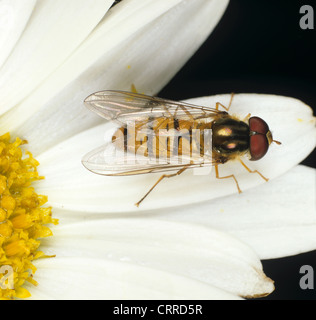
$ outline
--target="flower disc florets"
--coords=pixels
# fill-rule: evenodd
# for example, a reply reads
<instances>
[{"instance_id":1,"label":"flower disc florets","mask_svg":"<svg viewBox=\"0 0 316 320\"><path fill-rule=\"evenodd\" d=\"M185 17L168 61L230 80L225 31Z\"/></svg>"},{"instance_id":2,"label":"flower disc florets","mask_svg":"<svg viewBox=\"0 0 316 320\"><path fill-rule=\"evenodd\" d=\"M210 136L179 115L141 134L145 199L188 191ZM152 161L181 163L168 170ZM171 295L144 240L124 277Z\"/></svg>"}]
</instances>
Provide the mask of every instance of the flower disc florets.
<instances>
[{"instance_id":1,"label":"flower disc florets","mask_svg":"<svg viewBox=\"0 0 316 320\"><path fill-rule=\"evenodd\" d=\"M45 257L44 253L38 250L40 243L40 238L51 236L53 232L44 224L57 223L57 219L52 219L51 207L42 207L47 201L47 197L36 193L33 187L31 186L32 182L42 179L39 175L37 171L38 162L33 158L32 154L26 151L26 157L24 157L23 146L27 141L18 138L13 142L11 142L10 133L0 136L0 299L25 298L31 295L22 285L27 281L35 285L37 284L33 277L36 269L32 261L41 257Z\"/></svg>"}]
</instances>

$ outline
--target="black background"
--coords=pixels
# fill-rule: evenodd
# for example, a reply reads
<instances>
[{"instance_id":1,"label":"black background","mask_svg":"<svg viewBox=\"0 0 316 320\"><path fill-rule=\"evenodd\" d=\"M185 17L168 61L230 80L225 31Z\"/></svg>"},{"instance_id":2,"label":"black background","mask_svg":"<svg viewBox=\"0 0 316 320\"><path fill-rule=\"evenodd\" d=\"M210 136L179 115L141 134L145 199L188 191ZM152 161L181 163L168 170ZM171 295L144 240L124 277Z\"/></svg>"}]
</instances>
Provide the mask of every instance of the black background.
<instances>
[{"instance_id":1,"label":"black background","mask_svg":"<svg viewBox=\"0 0 316 320\"><path fill-rule=\"evenodd\" d=\"M301 5L310 4L316 12L316 1L277 0L273 1L231 0L229 5L221 21L208 39L193 57L163 90L158 95L162 97L176 100L225 93L262 93L284 95L300 99L313 108L315 115L316 99L316 29L302 30L299 25L299 21L302 16L299 12ZM316 251L285 258L262 261L265 273L275 281L276 289L271 295L263 299L316 299L316 290L302 290L299 285L299 281L302 275L298 273L301 266L305 264L311 265L314 269L316 279ZM302 163L315 168L316 152L315 151Z\"/></svg>"}]
</instances>

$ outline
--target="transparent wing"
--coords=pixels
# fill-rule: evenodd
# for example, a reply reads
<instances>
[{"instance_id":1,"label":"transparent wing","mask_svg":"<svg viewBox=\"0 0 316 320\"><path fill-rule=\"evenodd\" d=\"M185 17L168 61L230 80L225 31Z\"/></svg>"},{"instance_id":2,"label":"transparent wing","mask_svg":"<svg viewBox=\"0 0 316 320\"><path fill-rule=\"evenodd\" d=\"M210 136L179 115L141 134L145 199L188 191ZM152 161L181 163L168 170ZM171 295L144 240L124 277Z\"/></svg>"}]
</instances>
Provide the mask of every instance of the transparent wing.
<instances>
[{"instance_id":1,"label":"transparent wing","mask_svg":"<svg viewBox=\"0 0 316 320\"><path fill-rule=\"evenodd\" d=\"M183 134L183 130L176 130L176 123L180 124L181 129L185 127L184 122L192 129L191 124L198 120L209 122L214 116L224 113L215 109L197 106L185 103L172 101L134 93L119 91L102 91L91 95L84 101L87 107L105 119L117 122L123 125L110 142L88 153L82 160L84 166L92 172L103 175L132 175L156 172L163 172L180 170L184 167L193 168L213 165L210 131L202 144L205 149L201 152L198 138L199 132L191 133L195 130L187 130L180 138L179 134ZM164 129L159 131L158 146L153 146L158 135L157 129ZM135 141L139 142L143 140L141 144L135 145ZM177 153L179 149L182 151L180 157ZM181 140L181 148L176 145ZM170 126L166 130L166 121ZM133 129L131 135L129 129ZM163 134L167 134L164 140Z\"/></svg>"},{"instance_id":2,"label":"transparent wing","mask_svg":"<svg viewBox=\"0 0 316 320\"><path fill-rule=\"evenodd\" d=\"M178 102L135 93L120 91L100 91L88 96L85 100L85 105L91 110L107 120L115 121L124 124L128 123L130 121L140 121L143 119L170 118L175 119L179 119L191 121L201 119L208 119L220 114L227 113L225 112L216 110L215 108L202 107L182 102Z\"/></svg>"},{"instance_id":3,"label":"transparent wing","mask_svg":"<svg viewBox=\"0 0 316 320\"><path fill-rule=\"evenodd\" d=\"M140 149L137 153L126 152L124 149L118 148L113 142L108 142L108 143L98 148L93 150L84 156L82 160L83 165L89 170L96 174L105 175L124 176L160 172L176 171L182 169L183 167L194 168L214 165L211 158L199 157L181 157L181 158L173 156L169 158L160 157L158 158L144 155Z\"/></svg>"}]
</instances>

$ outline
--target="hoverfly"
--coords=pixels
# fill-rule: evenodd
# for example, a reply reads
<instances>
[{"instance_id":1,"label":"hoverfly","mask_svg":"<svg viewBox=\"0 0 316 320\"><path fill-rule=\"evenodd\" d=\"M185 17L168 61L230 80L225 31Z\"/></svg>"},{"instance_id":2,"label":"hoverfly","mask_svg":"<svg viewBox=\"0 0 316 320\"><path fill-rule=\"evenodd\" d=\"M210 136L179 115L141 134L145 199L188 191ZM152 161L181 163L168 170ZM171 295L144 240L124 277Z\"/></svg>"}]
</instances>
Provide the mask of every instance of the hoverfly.
<instances>
[{"instance_id":1,"label":"hoverfly","mask_svg":"<svg viewBox=\"0 0 316 320\"><path fill-rule=\"evenodd\" d=\"M137 207L163 179L177 176L189 169L205 166L215 166L216 179L234 179L238 192L242 193L237 180L233 174L225 176L219 176L218 165L237 158L249 173L258 173L264 180L269 181L258 171L249 169L240 157L244 155L249 155L251 160L259 160L265 155L271 142L281 143L272 139L272 134L266 122L258 117L250 117L249 113L243 121L228 113L233 99L233 93L227 107L217 101L214 108L173 101L131 92L117 91L101 91L88 96L85 101L87 107L105 119L113 121L119 124L111 140L104 146L87 154L82 161L84 166L89 170L98 174L113 176L123 176L161 172L162 176L136 204ZM121 155L142 155L134 161L126 161L132 159ZM218 107L222 107L226 111L220 111ZM175 173L167 174L168 170ZM119 156L116 151L121 151Z\"/></svg>"}]
</instances>

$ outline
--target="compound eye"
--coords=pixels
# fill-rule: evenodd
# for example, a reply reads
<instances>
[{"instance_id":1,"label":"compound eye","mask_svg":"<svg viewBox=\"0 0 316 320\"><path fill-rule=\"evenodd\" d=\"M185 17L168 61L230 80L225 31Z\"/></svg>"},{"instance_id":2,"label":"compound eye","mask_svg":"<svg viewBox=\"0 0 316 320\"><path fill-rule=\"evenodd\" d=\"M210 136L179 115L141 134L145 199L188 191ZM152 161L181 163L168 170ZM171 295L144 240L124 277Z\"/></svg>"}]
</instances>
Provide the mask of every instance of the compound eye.
<instances>
[{"instance_id":1,"label":"compound eye","mask_svg":"<svg viewBox=\"0 0 316 320\"><path fill-rule=\"evenodd\" d=\"M269 127L266 122L262 119L258 117L251 117L249 120L249 128L251 132L259 133L265 135L266 135L269 130Z\"/></svg>"},{"instance_id":2,"label":"compound eye","mask_svg":"<svg viewBox=\"0 0 316 320\"><path fill-rule=\"evenodd\" d=\"M250 151L251 159L249 160L258 160L260 159L267 153L269 146L268 140L266 136L262 134L257 134L250 136Z\"/></svg>"}]
</instances>

